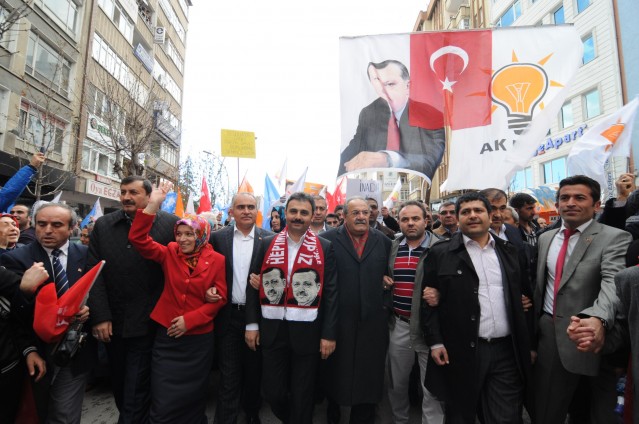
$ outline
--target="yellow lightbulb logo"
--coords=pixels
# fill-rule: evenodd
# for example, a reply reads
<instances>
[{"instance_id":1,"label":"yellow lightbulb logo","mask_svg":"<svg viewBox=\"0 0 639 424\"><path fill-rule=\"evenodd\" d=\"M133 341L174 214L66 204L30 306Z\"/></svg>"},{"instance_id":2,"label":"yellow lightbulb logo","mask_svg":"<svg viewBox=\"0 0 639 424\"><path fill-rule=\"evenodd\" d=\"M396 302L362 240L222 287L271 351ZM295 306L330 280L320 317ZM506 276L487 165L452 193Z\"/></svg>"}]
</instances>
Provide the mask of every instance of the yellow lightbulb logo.
<instances>
[{"instance_id":1,"label":"yellow lightbulb logo","mask_svg":"<svg viewBox=\"0 0 639 424\"><path fill-rule=\"evenodd\" d=\"M543 98L548 88L548 78L544 69L540 65L529 63L514 63L507 65L495 72L492 78L492 100L506 109L508 118L508 128L513 129L516 134L521 134L531 121L535 108Z\"/></svg>"}]
</instances>

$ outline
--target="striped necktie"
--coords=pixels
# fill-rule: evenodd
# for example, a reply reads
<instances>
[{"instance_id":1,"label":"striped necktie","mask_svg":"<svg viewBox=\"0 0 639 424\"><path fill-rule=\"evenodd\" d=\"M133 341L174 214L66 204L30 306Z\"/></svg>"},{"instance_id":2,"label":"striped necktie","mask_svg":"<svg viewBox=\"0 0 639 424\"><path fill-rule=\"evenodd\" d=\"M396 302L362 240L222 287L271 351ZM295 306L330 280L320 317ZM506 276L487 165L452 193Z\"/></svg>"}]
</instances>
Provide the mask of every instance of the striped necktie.
<instances>
[{"instance_id":1,"label":"striped necktie","mask_svg":"<svg viewBox=\"0 0 639 424\"><path fill-rule=\"evenodd\" d=\"M62 296L69 288L69 283L67 275L65 270L59 258L59 257L62 252L60 249L54 249L52 252L52 260L54 275L54 279L58 298Z\"/></svg>"}]
</instances>

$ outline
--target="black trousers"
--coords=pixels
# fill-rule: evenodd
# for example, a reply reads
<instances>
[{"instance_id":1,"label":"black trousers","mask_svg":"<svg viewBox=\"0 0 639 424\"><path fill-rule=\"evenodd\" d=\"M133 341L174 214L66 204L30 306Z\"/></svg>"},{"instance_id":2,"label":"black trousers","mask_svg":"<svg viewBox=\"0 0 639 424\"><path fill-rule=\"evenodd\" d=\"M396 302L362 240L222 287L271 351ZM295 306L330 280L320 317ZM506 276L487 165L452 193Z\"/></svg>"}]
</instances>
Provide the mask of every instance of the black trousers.
<instances>
[{"instance_id":1,"label":"black trousers","mask_svg":"<svg viewBox=\"0 0 639 424\"><path fill-rule=\"evenodd\" d=\"M22 393L22 388L27 374L22 359L20 362L11 369L4 373L0 373L0 424L11 424L15 422L15 417L19 406Z\"/></svg>"},{"instance_id":2,"label":"black trousers","mask_svg":"<svg viewBox=\"0 0 639 424\"><path fill-rule=\"evenodd\" d=\"M241 406L248 417L257 417L261 404L260 389L262 369L261 350L258 346L257 352L249 349L245 341L245 329L246 323L244 310L231 309L231 318L228 322L228 328L222 329L215 328L217 335L216 340L220 378L220 384L218 392L218 399L215 417L215 424L236 424Z\"/></svg>"},{"instance_id":3,"label":"black trousers","mask_svg":"<svg viewBox=\"0 0 639 424\"><path fill-rule=\"evenodd\" d=\"M314 400L315 381L319 356L318 351L308 354L296 353L291 347L287 321L283 321L278 328L278 332L272 345L262 348L263 360L263 369L262 392L264 399L270 403L273 412L278 419L285 423L296 424L308 424L312 423ZM319 346L319 339L316 345Z\"/></svg>"},{"instance_id":4,"label":"black trousers","mask_svg":"<svg viewBox=\"0 0 639 424\"><path fill-rule=\"evenodd\" d=\"M141 337L125 338L117 336L111 336L111 342L105 344L109 358L113 395L120 414L117 424L145 424L149 422L151 362L151 354L154 338L154 333L150 331L147 335Z\"/></svg>"},{"instance_id":5,"label":"black trousers","mask_svg":"<svg viewBox=\"0 0 639 424\"><path fill-rule=\"evenodd\" d=\"M479 339L477 346L477 368L475 372L475 391L478 395L478 399L467 400L474 403L475 408L461 408L454 405L446 405L446 424L475 424L475 414L480 416L480 421L485 424L508 423L518 424L521 420L524 391L524 384L517 365L512 339L508 337L499 341L488 343Z\"/></svg>"}]
</instances>

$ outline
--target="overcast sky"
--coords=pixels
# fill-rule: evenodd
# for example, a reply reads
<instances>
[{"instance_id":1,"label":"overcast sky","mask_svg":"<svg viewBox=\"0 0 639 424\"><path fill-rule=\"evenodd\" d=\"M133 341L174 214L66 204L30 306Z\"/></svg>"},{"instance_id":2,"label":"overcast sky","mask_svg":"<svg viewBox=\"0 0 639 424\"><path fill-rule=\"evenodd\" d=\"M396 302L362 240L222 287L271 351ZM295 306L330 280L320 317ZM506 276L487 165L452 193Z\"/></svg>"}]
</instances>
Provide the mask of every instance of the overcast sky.
<instances>
[{"instance_id":1,"label":"overcast sky","mask_svg":"<svg viewBox=\"0 0 639 424\"><path fill-rule=\"evenodd\" d=\"M265 172L274 176L288 156L288 179L296 179L308 165L307 181L327 184L331 190L335 185L335 174L339 162L340 128L339 72L339 36L348 36L411 32L420 10L426 9L429 0L352 0L313 2L294 0L265 1L259 0L218 1L194 0L189 18L183 112L182 158L204 150L220 154L220 132L221 128L255 132L257 159L240 159L240 179L248 170L247 177L258 194L262 193ZM226 158L232 189L237 183L237 158Z\"/></svg>"}]
</instances>

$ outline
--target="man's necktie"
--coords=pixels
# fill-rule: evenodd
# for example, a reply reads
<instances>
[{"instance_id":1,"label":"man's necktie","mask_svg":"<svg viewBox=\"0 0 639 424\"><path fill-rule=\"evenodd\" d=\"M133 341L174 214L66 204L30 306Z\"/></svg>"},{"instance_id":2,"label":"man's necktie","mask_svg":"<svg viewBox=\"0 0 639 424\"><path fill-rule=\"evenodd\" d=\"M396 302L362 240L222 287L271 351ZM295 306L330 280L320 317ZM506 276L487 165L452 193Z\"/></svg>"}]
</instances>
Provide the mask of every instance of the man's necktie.
<instances>
[{"instance_id":1,"label":"man's necktie","mask_svg":"<svg viewBox=\"0 0 639 424\"><path fill-rule=\"evenodd\" d=\"M391 111L389 120L388 124L387 145L386 150L395 151L399 151L400 147L400 134L395 117L393 112Z\"/></svg>"},{"instance_id":2,"label":"man's necktie","mask_svg":"<svg viewBox=\"0 0 639 424\"><path fill-rule=\"evenodd\" d=\"M59 257L62 252L60 249L54 249L52 252L52 260L54 275L54 279L58 298L64 294L68 290L69 286L68 278L65 270L59 258Z\"/></svg>"},{"instance_id":3,"label":"man's necktie","mask_svg":"<svg viewBox=\"0 0 639 424\"><path fill-rule=\"evenodd\" d=\"M554 288L553 315L554 315L555 306L557 301L557 296L561 280L569 243L571 236L578 232L577 230L563 229L564 239L560 250L557 259L555 271Z\"/></svg>"}]
</instances>

